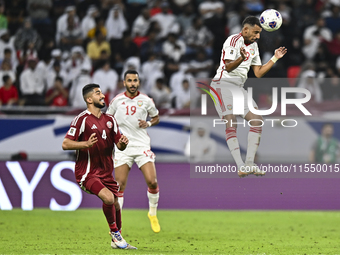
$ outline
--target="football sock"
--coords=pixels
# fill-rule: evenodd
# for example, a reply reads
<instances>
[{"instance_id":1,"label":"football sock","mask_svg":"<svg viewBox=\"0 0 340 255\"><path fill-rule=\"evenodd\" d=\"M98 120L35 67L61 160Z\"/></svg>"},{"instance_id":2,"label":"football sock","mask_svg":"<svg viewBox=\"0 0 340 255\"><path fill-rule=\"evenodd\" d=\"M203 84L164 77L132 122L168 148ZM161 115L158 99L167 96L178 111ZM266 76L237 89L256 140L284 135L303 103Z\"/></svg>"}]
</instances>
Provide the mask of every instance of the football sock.
<instances>
[{"instance_id":1,"label":"football sock","mask_svg":"<svg viewBox=\"0 0 340 255\"><path fill-rule=\"evenodd\" d=\"M114 232L118 231L117 225L116 222L116 212L114 204L110 205L103 203L103 206L102 206L104 214L108 223L110 230Z\"/></svg>"},{"instance_id":2,"label":"football sock","mask_svg":"<svg viewBox=\"0 0 340 255\"><path fill-rule=\"evenodd\" d=\"M157 214L157 210L159 198L159 188L158 185L156 189L152 189L148 188L147 194L149 202L149 212L150 216L155 216Z\"/></svg>"},{"instance_id":3,"label":"football sock","mask_svg":"<svg viewBox=\"0 0 340 255\"><path fill-rule=\"evenodd\" d=\"M121 210L123 207L124 199L123 195L124 197L124 191L119 191L117 197L118 195L118 202L120 206Z\"/></svg>"},{"instance_id":4,"label":"football sock","mask_svg":"<svg viewBox=\"0 0 340 255\"><path fill-rule=\"evenodd\" d=\"M254 161L255 155L259 145L262 131L262 127L250 127L250 129L248 135L248 144L246 158L245 164L250 164L254 163Z\"/></svg>"},{"instance_id":5,"label":"football sock","mask_svg":"<svg viewBox=\"0 0 340 255\"><path fill-rule=\"evenodd\" d=\"M122 223L121 220L121 210L119 210L117 211L116 209L116 223L118 230L121 230Z\"/></svg>"},{"instance_id":6,"label":"football sock","mask_svg":"<svg viewBox=\"0 0 340 255\"><path fill-rule=\"evenodd\" d=\"M230 127L226 129L226 141L230 151L239 169L243 165L244 163L241 157L240 148L238 140L236 134L236 128Z\"/></svg>"}]
</instances>

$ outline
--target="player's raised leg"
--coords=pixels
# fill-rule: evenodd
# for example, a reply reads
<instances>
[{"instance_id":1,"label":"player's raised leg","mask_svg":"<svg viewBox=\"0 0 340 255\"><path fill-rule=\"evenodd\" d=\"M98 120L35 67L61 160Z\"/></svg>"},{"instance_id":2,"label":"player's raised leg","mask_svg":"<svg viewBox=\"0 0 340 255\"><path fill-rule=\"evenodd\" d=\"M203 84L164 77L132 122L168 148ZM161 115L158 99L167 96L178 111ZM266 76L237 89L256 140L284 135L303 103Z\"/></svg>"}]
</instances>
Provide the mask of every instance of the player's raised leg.
<instances>
[{"instance_id":1,"label":"player's raised leg","mask_svg":"<svg viewBox=\"0 0 340 255\"><path fill-rule=\"evenodd\" d=\"M127 247L127 243L121 235L118 228L116 220L116 208L118 205L118 200L109 189L105 188L102 188L97 195L103 202L103 211L108 223L110 230L112 238L112 242L119 248L124 249ZM96 183L92 184L96 186Z\"/></svg>"},{"instance_id":2,"label":"player's raised leg","mask_svg":"<svg viewBox=\"0 0 340 255\"><path fill-rule=\"evenodd\" d=\"M143 174L145 179L148 186L147 197L148 195L149 204L149 208L148 217L150 221L152 230L156 233L160 232L160 227L157 216L157 210L159 198L159 190L156 173L156 169L154 163L152 162L148 162L143 165L140 168Z\"/></svg>"},{"instance_id":3,"label":"player's raised leg","mask_svg":"<svg viewBox=\"0 0 340 255\"><path fill-rule=\"evenodd\" d=\"M238 169L238 174L240 177L244 177L248 175L249 174L244 168L243 170L244 163L241 156L240 148L236 132L237 126L236 122L237 122L236 116L230 114L222 117L227 120L226 127L226 141L229 149L237 165Z\"/></svg>"},{"instance_id":4,"label":"player's raised leg","mask_svg":"<svg viewBox=\"0 0 340 255\"><path fill-rule=\"evenodd\" d=\"M124 200L124 193L126 186L130 169L130 168L127 164L123 164L123 165L117 167L116 166L114 171L115 173L115 179L118 183L120 188L118 192L118 202L120 206L120 210L121 209L123 208Z\"/></svg>"},{"instance_id":5,"label":"player's raised leg","mask_svg":"<svg viewBox=\"0 0 340 255\"><path fill-rule=\"evenodd\" d=\"M245 166L250 168L252 171L252 173L258 176L262 176L265 175L265 172L260 170L254 162L255 156L259 145L262 132L263 118L260 116L253 113L249 111L246 115L245 118L248 122L248 124L251 119L251 126L248 135L248 142L246 158L245 162Z\"/></svg>"}]
</instances>

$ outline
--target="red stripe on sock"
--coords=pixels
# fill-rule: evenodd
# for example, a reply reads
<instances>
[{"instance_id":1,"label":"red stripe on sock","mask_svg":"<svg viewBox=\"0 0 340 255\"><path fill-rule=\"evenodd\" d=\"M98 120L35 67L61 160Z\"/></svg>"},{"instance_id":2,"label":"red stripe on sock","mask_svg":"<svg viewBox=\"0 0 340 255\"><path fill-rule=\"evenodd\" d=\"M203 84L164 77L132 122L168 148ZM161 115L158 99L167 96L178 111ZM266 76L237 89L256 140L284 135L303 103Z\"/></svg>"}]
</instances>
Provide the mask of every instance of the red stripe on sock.
<instances>
[{"instance_id":1,"label":"red stripe on sock","mask_svg":"<svg viewBox=\"0 0 340 255\"><path fill-rule=\"evenodd\" d=\"M123 197L124 195L124 191L119 191L117 195L117 197Z\"/></svg>"},{"instance_id":2,"label":"red stripe on sock","mask_svg":"<svg viewBox=\"0 0 340 255\"><path fill-rule=\"evenodd\" d=\"M152 194L157 194L159 191L159 187L158 185L156 189L152 189L148 188L148 192Z\"/></svg>"},{"instance_id":3,"label":"red stripe on sock","mask_svg":"<svg viewBox=\"0 0 340 255\"><path fill-rule=\"evenodd\" d=\"M236 138L236 128L230 127L231 128L226 128L226 141L227 141L232 138Z\"/></svg>"},{"instance_id":4,"label":"red stripe on sock","mask_svg":"<svg viewBox=\"0 0 340 255\"><path fill-rule=\"evenodd\" d=\"M249 131L250 132L258 133L262 133L262 127L251 127Z\"/></svg>"}]
</instances>

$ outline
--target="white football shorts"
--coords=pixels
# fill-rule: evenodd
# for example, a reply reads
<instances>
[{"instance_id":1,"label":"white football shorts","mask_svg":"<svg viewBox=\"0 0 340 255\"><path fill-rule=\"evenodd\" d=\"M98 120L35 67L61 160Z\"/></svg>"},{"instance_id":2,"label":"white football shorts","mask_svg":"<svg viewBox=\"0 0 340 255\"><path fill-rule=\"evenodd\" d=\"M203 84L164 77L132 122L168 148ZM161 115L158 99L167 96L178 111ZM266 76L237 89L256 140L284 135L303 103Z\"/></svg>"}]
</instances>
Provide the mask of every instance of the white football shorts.
<instances>
[{"instance_id":1,"label":"white football shorts","mask_svg":"<svg viewBox=\"0 0 340 255\"><path fill-rule=\"evenodd\" d=\"M127 146L127 148L123 151L116 149L115 154L114 162L114 166L115 168L124 164L126 164L131 168L134 162L137 164L138 168L139 168L148 162L155 162L155 155L150 149L150 147L132 147Z\"/></svg>"},{"instance_id":2,"label":"white football shorts","mask_svg":"<svg viewBox=\"0 0 340 255\"><path fill-rule=\"evenodd\" d=\"M244 118L250 110L249 111L248 102L248 94L246 90L241 86L235 85L226 81L222 80L218 81L212 81L211 83L211 87L215 89L215 90L221 99L222 103L222 105L220 102L216 94L211 90L210 91L214 98L216 102L215 107L218 114L220 118L223 118L223 116L232 114L235 115L233 112L234 107L233 102L233 95L230 89L229 90L230 87L233 91L237 91L239 93L243 94L243 103L244 113L237 116L242 116L240 117ZM252 98L252 103L254 108L258 108L258 107L256 103ZM239 101L240 99L236 100Z\"/></svg>"}]
</instances>

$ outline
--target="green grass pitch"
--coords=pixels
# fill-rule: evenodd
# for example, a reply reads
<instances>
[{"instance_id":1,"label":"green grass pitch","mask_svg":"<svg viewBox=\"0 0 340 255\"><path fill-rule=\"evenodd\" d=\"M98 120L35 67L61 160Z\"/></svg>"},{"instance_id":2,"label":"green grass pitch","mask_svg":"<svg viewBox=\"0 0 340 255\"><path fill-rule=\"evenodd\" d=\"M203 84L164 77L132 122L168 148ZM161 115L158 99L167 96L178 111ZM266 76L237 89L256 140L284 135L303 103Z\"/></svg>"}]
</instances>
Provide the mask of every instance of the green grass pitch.
<instances>
[{"instance_id":1,"label":"green grass pitch","mask_svg":"<svg viewBox=\"0 0 340 255\"><path fill-rule=\"evenodd\" d=\"M340 254L340 212L325 211L207 211L159 210L158 215L162 230L157 234L153 233L150 227L146 210L123 210L123 236L131 244L138 247L138 250L118 250L110 248L110 238L107 225L101 209L81 209L73 212L51 211L47 209L36 209L32 211L24 211L16 209L11 211L0 211L0 254Z\"/></svg>"}]
</instances>

